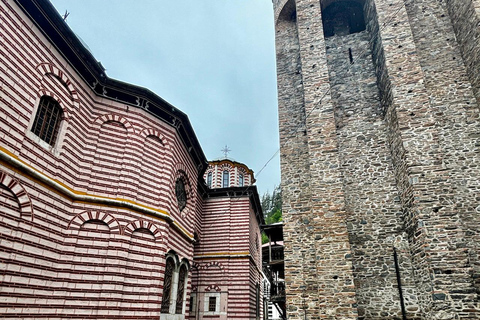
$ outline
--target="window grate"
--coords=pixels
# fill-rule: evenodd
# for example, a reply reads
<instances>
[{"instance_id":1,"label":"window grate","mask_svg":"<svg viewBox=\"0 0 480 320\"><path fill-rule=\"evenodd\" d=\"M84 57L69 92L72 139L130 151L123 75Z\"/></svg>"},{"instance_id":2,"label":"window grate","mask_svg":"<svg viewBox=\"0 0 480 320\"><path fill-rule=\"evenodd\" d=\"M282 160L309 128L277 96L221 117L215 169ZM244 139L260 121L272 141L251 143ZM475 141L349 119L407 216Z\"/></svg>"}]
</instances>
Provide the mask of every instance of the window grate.
<instances>
[{"instance_id":1,"label":"window grate","mask_svg":"<svg viewBox=\"0 0 480 320\"><path fill-rule=\"evenodd\" d=\"M176 305L176 314L182 314L183 310L183 302L184 294L185 282L187 274L187 271L185 266L180 267L179 278Z\"/></svg>"},{"instance_id":2,"label":"window grate","mask_svg":"<svg viewBox=\"0 0 480 320\"><path fill-rule=\"evenodd\" d=\"M52 98L44 95L41 99L31 131L40 138L40 139L53 146L57 138L61 120L62 116L62 110L60 106L56 100Z\"/></svg>"},{"instance_id":3,"label":"window grate","mask_svg":"<svg viewBox=\"0 0 480 320\"><path fill-rule=\"evenodd\" d=\"M216 297L209 297L209 301L208 308L209 312L216 312Z\"/></svg>"},{"instance_id":4,"label":"window grate","mask_svg":"<svg viewBox=\"0 0 480 320\"><path fill-rule=\"evenodd\" d=\"M175 191L177 199L179 210L182 211L186 206L187 202L187 198L184 181L183 180L182 178L178 178L175 185Z\"/></svg>"},{"instance_id":5,"label":"window grate","mask_svg":"<svg viewBox=\"0 0 480 320\"><path fill-rule=\"evenodd\" d=\"M171 290L172 284L172 279L174 267L174 263L172 259L167 259L167 261L165 269L164 282L163 293L161 309L161 313L169 313L170 305Z\"/></svg>"}]
</instances>

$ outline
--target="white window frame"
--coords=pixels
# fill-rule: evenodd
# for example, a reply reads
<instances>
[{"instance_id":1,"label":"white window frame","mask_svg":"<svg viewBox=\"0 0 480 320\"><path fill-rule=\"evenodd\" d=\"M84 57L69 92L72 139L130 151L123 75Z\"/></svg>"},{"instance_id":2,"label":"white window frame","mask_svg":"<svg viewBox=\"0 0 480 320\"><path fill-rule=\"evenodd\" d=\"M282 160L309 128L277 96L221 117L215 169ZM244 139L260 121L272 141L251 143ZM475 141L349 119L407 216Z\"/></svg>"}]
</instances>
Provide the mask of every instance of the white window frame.
<instances>
[{"instance_id":1,"label":"white window frame","mask_svg":"<svg viewBox=\"0 0 480 320\"><path fill-rule=\"evenodd\" d=\"M214 293L205 293L204 298L204 314L207 315L219 315L220 313L220 302L221 294L216 292ZM216 297L216 310L214 311L209 311L209 303L210 297Z\"/></svg>"}]
</instances>

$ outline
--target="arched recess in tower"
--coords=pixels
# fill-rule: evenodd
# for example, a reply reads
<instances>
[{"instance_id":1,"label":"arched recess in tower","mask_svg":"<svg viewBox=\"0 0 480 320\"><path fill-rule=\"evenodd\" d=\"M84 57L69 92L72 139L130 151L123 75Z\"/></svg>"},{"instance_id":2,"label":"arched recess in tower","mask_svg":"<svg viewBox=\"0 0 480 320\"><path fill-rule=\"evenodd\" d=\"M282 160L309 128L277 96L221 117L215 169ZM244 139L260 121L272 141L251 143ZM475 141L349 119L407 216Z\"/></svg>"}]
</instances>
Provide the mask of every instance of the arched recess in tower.
<instances>
[{"instance_id":1,"label":"arched recess in tower","mask_svg":"<svg viewBox=\"0 0 480 320\"><path fill-rule=\"evenodd\" d=\"M322 7L322 18L324 33L325 37L330 37L336 35L340 36L360 32L366 29L366 26L363 11L363 1L324 1Z\"/></svg>"},{"instance_id":2,"label":"arched recess in tower","mask_svg":"<svg viewBox=\"0 0 480 320\"><path fill-rule=\"evenodd\" d=\"M280 12L276 21L276 46L277 50L276 54L277 60L278 87L283 89L279 91L279 113L280 121L285 121L286 125L283 129L290 131L305 123L305 113L303 99L303 91L302 72L299 37L297 28L296 5L294 0L290 0L285 3Z\"/></svg>"}]
</instances>

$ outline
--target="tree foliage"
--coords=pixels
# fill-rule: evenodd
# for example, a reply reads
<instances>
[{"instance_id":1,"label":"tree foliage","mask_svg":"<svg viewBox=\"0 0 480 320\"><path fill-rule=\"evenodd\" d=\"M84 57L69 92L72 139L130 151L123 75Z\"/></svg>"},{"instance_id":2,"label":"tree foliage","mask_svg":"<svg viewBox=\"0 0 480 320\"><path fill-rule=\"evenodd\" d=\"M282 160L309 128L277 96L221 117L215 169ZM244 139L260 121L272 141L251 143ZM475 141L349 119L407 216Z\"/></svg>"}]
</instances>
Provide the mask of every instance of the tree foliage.
<instances>
[{"instance_id":1,"label":"tree foliage","mask_svg":"<svg viewBox=\"0 0 480 320\"><path fill-rule=\"evenodd\" d=\"M282 221L282 197L281 190L280 186L276 186L271 194L267 192L262 196L261 200L261 204L264 215L264 217L266 224L270 224Z\"/></svg>"},{"instance_id":2,"label":"tree foliage","mask_svg":"<svg viewBox=\"0 0 480 320\"><path fill-rule=\"evenodd\" d=\"M269 192L264 193L261 199L261 205L264 216L266 224L270 224L282 221L282 197L281 190L280 186L276 186L272 194L268 193ZM262 232L262 244L267 243L269 238Z\"/></svg>"}]
</instances>

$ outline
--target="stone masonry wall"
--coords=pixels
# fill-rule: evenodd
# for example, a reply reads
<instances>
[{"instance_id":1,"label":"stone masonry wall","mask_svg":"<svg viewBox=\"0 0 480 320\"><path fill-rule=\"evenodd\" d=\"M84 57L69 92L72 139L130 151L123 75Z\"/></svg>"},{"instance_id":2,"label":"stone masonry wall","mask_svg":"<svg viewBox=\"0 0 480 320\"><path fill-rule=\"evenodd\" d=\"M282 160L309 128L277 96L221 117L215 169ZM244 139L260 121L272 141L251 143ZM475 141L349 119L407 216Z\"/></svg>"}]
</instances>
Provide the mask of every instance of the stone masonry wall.
<instances>
[{"instance_id":1,"label":"stone masonry wall","mask_svg":"<svg viewBox=\"0 0 480 320\"><path fill-rule=\"evenodd\" d=\"M458 44L461 51L473 90L476 96L477 104L480 104L480 0L447 0L446 4L455 33Z\"/></svg>"},{"instance_id":2,"label":"stone masonry wall","mask_svg":"<svg viewBox=\"0 0 480 320\"><path fill-rule=\"evenodd\" d=\"M297 1L295 6L291 0L282 10L287 10L293 7L296 11L291 10L287 17L293 16L288 30L282 20L285 12L275 8L280 17L277 22L277 53L279 81L279 98L280 130L282 158L282 189L288 202L284 205L285 219L285 252L287 299L287 314L294 319L356 319L355 298L350 250L344 208L342 180L338 171L339 163L335 134L335 123L333 110L328 93L321 102L322 94L328 92L329 87L319 1ZM295 51L285 52L298 36L298 47ZM288 119L300 119L296 124L284 121L283 115L289 115ZM289 65L285 53L295 65ZM293 94L303 94L303 98ZM292 85L295 78L297 85Z\"/></svg>"},{"instance_id":3,"label":"stone masonry wall","mask_svg":"<svg viewBox=\"0 0 480 320\"><path fill-rule=\"evenodd\" d=\"M299 45L296 22L294 1L289 1L276 22L277 66L278 85L281 160L282 172L283 206L283 212L289 212L284 216L285 226L285 261L286 265L285 274L286 285L289 289L287 293L287 314L294 319L303 317L305 310L304 300L306 295L315 300L316 290L311 288L307 291L306 280L314 281L316 274L314 267L315 263L314 240L312 232L306 233L306 228L302 223L302 217L309 214L309 182L308 151L305 128L305 116Z\"/></svg>"},{"instance_id":4,"label":"stone masonry wall","mask_svg":"<svg viewBox=\"0 0 480 320\"><path fill-rule=\"evenodd\" d=\"M323 38L320 7L317 1L279 1L273 1L276 20L282 178L285 222L287 306L289 317L299 319L306 315L312 319L352 319L357 316L362 319L396 319L401 317L400 283L407 319L477 319L479 310L478 283L478 205L479 183L478 118L477 47L475 22L480 8L478 0L461 2L366 0L364 8L367 31L342 37ZM304 116L306 140L291 147L294 140L287 135L292 123L284 120L284 115L289 115L289 120ZM296 9L296 26L283 24L282 12L290 8ZM304 254L315 245L316 279L311 272L311 255ZM303 242L303 251L292 251L287 245ZM303 94L303 108L295 97L293 93ZM298 37L298 51L288 50ZM291 86L298 78L301 71L302 86ZM355 286L350 289L348 284L353 278ZM467 12L465 21L458 17ZM327 6L334 1L319 2ZM316 296L313 289L315 285L319 289Z\"/></svg>"},{"instance_id":5,"label":"stone masonry wall","mask_svg":"<svg viewBox=\"0 0 480 320\"><path fill-rule=\"evenodd\" d=\"M479 179L469 179L480 175L478 146L479 118L479 111L460 52L451 23L444 5L436 2L424 1L407 2L407 9L420 62L424 75L426 89L429 95L430 107L435 118L435 128L438 134L439 150L445 177L432 183L430 187L439 199L433 209L428 223L434 236L430 249L435 252L433 283L436 291L444 291L446 304L450 303L452 310L463 313L461 317L473 317L479 314L471 309L479 307L473 281L479 275L478 264L479 219L476 210L480 188ZM435 35L424 27L425 24L436 31ZM458 263L466 260L466 264Z\"/></svg>"},{"instance_id":6,"label":"stone masonry wall","mask_svg":"<svg viewBox=\"0 0 480 320\"><path fill-rule=\"evenodd\" d=\"M403 263L399 271L403 290L403 302L400 298L397 275L394 262L393 247L404 241L402 215L391 159L387 136L387 127L383 119L375 73L370 50L370 34L366 31L349 35L329 37L325 40L331 87L332 99L334 103L336 124L343 181L344 185L349 237L352 249L355 282L359 319L393 319L402 315L401 302L405 305L408 319L416 319L419 310L416 299L416 293L408 250L402 253Z\"/></svg>"}]
</instances>

